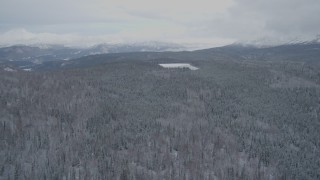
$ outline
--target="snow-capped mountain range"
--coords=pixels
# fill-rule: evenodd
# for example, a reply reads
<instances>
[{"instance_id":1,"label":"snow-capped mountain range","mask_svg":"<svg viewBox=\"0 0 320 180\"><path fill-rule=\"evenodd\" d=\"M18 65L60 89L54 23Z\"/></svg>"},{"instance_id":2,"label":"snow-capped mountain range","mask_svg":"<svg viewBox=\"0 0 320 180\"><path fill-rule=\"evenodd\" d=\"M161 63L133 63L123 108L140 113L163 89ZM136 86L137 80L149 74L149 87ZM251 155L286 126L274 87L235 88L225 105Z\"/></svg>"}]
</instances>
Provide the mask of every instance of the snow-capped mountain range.
<instances>
[{"instance_id":1,"label":"snow-capped mountain range","mask_svg":"<svg viewBox=\"0 0 320 180\"><path fill-rule=\"evenodd\" d=\"M40 44L26 45L17 45L6 47L0 48L0 60L3 61L28 61L32 62L36 61L39 62L57 60L67 60L89 55L101 54L112 53L140 52L152 52L175 51L181 51L187 49L183 46L178 44L158 42L147 42L143 43L117 44L101 44L88 47L76 48L78 47L68 47L61 45Z\"/></svg>"},{"instance_id":2,"label":"snow-capped mountain range","mask_svg":"<svg viewBox=\"0 0 320 180\"><path fill-rule=\"evenodd\" d=\"M185 54L181 51L191 50L187 47L182 45L172 43L154 42L134 43L122 44L124 43L112 44L100 44L88 47L68 47L61 45L40 44L26 45L18 45L0 48L0 66L5 68L6 67L31 70L34 69L41 69L44 67L62 67L66 64L72 65L79 58L92 55L105 54L121 54L115 56L131 56L131 54L126 55L121 53L144 52L177 52L173 55L178 55ZM320 35L317 38L309 41L304 41L296 39L289 42L277 43L277 45L272 45L272 43L268 42L268 39L249 42L239 42L226 46L201 50L195 51L203 53L208 56L213 57L222 53L225 55L231 55L240 60L245 59L286 60L298 60L302 58L307 58L307 61L316 61L319 59L320 49ZM85 60L84 60L87 66L93 63ZM143 54L137 55L140 59L143 55ZM188 58L191 54L185 53ZM103 62L103 58L99 62Z\"/></svg>"},{"instance_id":3,"label":"snow-capped mountain range","mask_svg":"<svg viewBox=\"0 0 320 180\"><path fill-rule=\"evenodd\" d=\"M289 38L285 38L281 39L277 38L273 38L265 37L252 40L244 41L238 41L234 43L239 45L260 48L272 47L277 46L285 45L304 44L319 44L320 42L320 35L315 36L317 37L309 38L303 38L299 37Z\"/></svg>"}]
</instances>

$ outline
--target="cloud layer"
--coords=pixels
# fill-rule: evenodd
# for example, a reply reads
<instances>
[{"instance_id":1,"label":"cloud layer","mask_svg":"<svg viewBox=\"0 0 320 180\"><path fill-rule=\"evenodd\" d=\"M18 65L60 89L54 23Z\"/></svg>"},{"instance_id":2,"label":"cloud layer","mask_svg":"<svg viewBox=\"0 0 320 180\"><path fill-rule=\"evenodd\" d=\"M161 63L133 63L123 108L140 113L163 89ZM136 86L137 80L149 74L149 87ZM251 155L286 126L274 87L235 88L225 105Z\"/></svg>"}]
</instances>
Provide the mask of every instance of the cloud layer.
<instances>
[{"instance_id":1,"label":"cloud layer","mask_svg":"<svg viewBox=\"0 0 320 180\"><path fill-rule=\"evenodd\" d=\"M320 0L254 0L195 0L191 1L179 0L165 0L161 1L145 0L90 0L57 0L53 1L47 0L1 0L0 5L0 45L11 44L49 43L70 44L92 44L104 42L149 41L153 40L184 43L201 43L217 46L237 41L250 41L263 38L271 42L283 42L295 39L311 39L320 33L320 21L318 17L320 10Z\"/></svg>"}]
</instances>

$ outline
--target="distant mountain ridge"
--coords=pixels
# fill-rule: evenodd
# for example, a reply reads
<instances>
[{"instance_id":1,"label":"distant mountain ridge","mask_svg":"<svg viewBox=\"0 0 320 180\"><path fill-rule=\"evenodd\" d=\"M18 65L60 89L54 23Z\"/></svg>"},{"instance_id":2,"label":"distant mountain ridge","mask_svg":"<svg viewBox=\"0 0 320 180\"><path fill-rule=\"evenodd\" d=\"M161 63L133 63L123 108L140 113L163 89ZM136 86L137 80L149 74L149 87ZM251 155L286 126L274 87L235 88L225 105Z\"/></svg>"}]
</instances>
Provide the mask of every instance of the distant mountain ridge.
<instances>
[{"instance_id":1,"label":"distant mountain ridge","mask_svg":"<svg viewBox=\"0 0 320 180\"><path fill-rule=\"evenodd\" d=\"M111 44L105 43L87 47L72 47L61 45L42 44L24 45L16 45L4 47L0 47L0 58L15 58L12 60L20 60L18 58L24 57L28 55L35 56L46 54L46 55L51 54L58 54L62 51L64 55L69 55L71 59L74 54L81 54L78 56L97 54L111 53L134 52L142 52L151 51L155 52L170 51L181 51L187 48L183 46L178 44L171 43L155 42L145 42L141 43L129 43L127 44L123 43L115 44Z\"/></svg>"},{"instance_id":2,"label":"distant mountain ridge","mask_svg":"<svg viewBox=\"0 0 320 180\"><path fill-rule=\"evenodd\" d=\"M316 40L314 41L286 44L275 46L261 47L236 43L226 46L206 49L193 51L183 51L183 46L172 44L159 44L155 43L137 44L102 44L87 48L75 48L51 45L39 47L23 46L16 46L0 48L0 63L2 67L14 67L19 69L36 70L57 69L61 68L84 67L92 66L105 63L109 61L118 61L139 59L147 61L161 59L168 59L169 61L182 62L185 60L195 60L199 61L204 60L217 59L221 60L230 59L237 61L289 61L309 63L320 63L320 43Z\"/></svg>"},{"instance_id":3,"label":"distant mountain ridge","mask_svg":"<svg viewBox=\"0 0 320 180\"><path fill-rule=\"evenodd\" d=\"M223 52L235 55L240 59L245 60L249 60L272 61L280 61L313 62L320 62L320 42L316 41L307 41L309 42L304 42L285 44L280 45L276 46L258 47L253 45L233 44L226 46L218 48L214 48L205 50L203 51L210 52Z\"/></svg>"},{"instance_id":4,"label":"distant mountain ridge","mask_svg":"<svg viewBox=\"0 0 320 180\"><path fill-rule=\"evenodd\" d=\"M24 68L28 67L29 68L46 62L67 61L73 59L79 58L85 56L101 54L114 53L139 52L152 52L175 51L179 51L184 50L187 48L178 44L158 42L146 42L144 43L115 44L101 44L84 48L76 47L66 47L62 45L39 44L29 45L17 45L6 47L0 48L0 63L4 64L8 64Z\"/></svg>"},{"instance_id":5,"label":"distant mountain ridge","mask_svg":"<svg viewBox=\"0 0 320 180\"><path fill-rule=\"evenodd\" d=\"M253 40L247 41L242 41L236 42L233 44L238 45L247 46L252 47L263 48L280 46L285 45L289 45L308 44L319 44L320 42L320 35L317 35L317 36L311 39L300 38L284 39L265 38L261 38Z\"/></svg>"}]
</instances>

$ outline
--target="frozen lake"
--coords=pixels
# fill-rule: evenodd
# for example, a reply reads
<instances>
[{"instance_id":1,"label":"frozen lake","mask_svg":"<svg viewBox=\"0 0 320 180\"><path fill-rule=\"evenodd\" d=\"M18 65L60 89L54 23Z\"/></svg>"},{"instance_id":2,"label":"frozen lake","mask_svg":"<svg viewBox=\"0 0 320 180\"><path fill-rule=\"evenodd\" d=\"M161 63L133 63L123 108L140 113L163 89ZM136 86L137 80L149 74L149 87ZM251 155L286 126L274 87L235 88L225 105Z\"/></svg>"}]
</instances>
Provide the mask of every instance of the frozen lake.
<instances>
[{"instance_id":1,"label":"frozen lake","mask_svg":"<svg viewBox=\"0 0 320 180\"><path fill-rule=\"evenodd\" d=\"M165 64L158 64L164 68L189 68L191 70L196 70L200 69L196 67L191 65L188 63L169 63Z\"/></svg>"}]
</instances>

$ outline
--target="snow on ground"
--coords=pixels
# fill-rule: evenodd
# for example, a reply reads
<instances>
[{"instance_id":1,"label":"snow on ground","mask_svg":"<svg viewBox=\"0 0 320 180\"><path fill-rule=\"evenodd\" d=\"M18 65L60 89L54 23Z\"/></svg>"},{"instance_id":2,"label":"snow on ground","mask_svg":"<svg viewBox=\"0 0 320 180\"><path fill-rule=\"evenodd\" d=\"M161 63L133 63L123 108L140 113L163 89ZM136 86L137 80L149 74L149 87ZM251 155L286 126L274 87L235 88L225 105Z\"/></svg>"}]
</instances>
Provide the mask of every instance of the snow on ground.
<instances>
[{"instance_id":1,"label":"snow on ground","mask_svg":"<svg viewBox=\"0 0 320 180\"><path fill-rule=\"evenodd\" d=\"M60 66L62 67L66 65L66 63L62 63Z\"/></svg>"},{"instance_id":2,"label":"snow on ground","mask_svg":"<svg viewBox=\"0 0 320 180\"><path fill-rule=\"evenodd\" d=\"M6 71L11 72L15 72L17 71L9 67L7 67L3 69Z\"/></svg>"},{"instance_id":3,"label":"snow on ground","mask_svg":"<svg viewBox=\"0 0 320 180\"><path fill-rule=\"evenodd\" d=\"M41 61L37 59L36 59L32 61L34 64L42 64L42 61Z\"/></svg>"},{"instance_id":4,"label":"snow on ground","mask_svg":"<svg viewBox=\"0 0 320 180\"><path fill-rule=\"evenodd\" d=\"M188 63L170 63L166 64L158 64L164 68L189 68L191 70L196 70L200 69L196 67L191 65Z\"/></svg>"},{"instance_id":5,"label":"snow on ground","mask_svg":"<svg viewBox=\"0 0 320 180\"><path fill-rule=\"evenodd\" d=\"M26 69L22 69L25 71L32 71L32 69L30 68Z\"/></svg>"},{"instance_id":6,"label":"snow on ground","mask_svg":"<svg viewBox=\"0 0 320 180\"><path fill-rule=\"evenodd\" d=\"M74 52L73 54L80 54L82 52L80 51L76 51L78 52Z\"/></svg>"}]
</instances>

